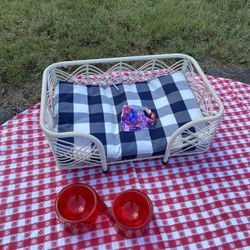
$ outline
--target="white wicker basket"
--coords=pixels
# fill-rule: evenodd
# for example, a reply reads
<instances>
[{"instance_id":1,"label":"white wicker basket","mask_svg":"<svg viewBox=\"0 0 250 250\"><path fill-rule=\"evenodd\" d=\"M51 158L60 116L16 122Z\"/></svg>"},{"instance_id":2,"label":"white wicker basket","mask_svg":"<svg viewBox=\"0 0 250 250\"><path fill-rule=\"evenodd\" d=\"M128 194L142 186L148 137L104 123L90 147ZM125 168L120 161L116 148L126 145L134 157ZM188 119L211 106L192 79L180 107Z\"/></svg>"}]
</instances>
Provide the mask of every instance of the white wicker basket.
<instances>
[{"instance_id":1,"label":"white wicker basket","mask_svg":"<svg viewBox=\"0 0 250 250\"><path fill-rule=\"evenodd\" d=\"M171 73L181 71L185 74L189 84L199 104L204 118L196 121L192 121L184 125L175 131L169 140L163 158L165 164L171 155L179 155L201 153L207 150L215 132L219 121L224 111L223 105L196 61L192 57L182 54L162 54L160 55L155 55L113 58L89 60L68 61L55 63L47 67L43 74L40 121L41 128L47 137L55 158L58 167L62 169L68 169L81 168L101 165L104 172L108 171L108 166L103 145L97 138L84 132L80 133L70 132L60 133L54 132L53 127L54 118L56 115L54 107L55 102L54 97L56 84L58 84L58 80L68 80L78 74L85 75L85 84L89 84L110 85L120 83L136 82L141 76L143 72L160 72L164 70ZM63 138L72 137L79 139L88 140L90 144L79 147L71 143L66 144ZM120 74L119 78L112 78L112 72L116 72L116 76ZM130 72L128 80L123 72ZM93 82L93 76L97 76L98 81ZM202 128L197 125L202 123L207 125ZM195 127L195 133L190 131L190 127ZM195 146L195 150L190 151L189 149Z\"/></svg>"}]
</instances>

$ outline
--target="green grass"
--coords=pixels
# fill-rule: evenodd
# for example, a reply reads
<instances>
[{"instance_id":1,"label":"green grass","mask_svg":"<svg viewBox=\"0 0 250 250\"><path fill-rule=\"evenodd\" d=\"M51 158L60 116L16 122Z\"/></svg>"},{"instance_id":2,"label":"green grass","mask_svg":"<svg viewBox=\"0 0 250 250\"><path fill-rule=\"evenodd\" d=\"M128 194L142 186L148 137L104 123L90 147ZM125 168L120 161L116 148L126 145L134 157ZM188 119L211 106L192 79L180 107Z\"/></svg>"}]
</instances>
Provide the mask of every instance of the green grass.
<instances>
[{"instance_id":1,"label":"green grass","mask_svg":"<svg viewBox=\"0 0 250 250\"><path fill-rule=\"evenodd\" d=\"M248 67L250 66L250 1L238 0L171 0L165 1L135 0L109 0L105 1L63 0L44 1L22 0L17 1L0 0L0 83L15 89L41 79L41 73L46 66L56 61L146 54L180 52L192 55L200 62L207 64L214 62L226 65L232 64L237 66L243 64Z\"/></svg>"}]
</instances>

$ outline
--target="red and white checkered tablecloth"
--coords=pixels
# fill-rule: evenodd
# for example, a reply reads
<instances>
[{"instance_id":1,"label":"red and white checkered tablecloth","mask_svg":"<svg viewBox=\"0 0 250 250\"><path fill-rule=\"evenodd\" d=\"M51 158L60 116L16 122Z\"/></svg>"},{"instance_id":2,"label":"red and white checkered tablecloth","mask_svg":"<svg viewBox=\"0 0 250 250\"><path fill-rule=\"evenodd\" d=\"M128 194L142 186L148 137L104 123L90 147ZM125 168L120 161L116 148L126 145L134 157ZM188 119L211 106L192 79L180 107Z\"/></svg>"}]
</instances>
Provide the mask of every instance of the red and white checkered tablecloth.
<instances>
[{"instance_id":1,"label":"red and white checkered tablecloth","mask_svg":"<svg viewBox=\"0 0 250 250\"><path fill-rule=\"evenodd\" d=\"M160 160L143 161L111 166L108 174L103 174L100 168L66 171L57 169L47 142L39 127L39 104L18 115L0 127L0 243L1 249L95 249L165 249L250 249L250 115L249 111L250 103L250 86L236 81L220 78L208 77L225 105L225 114L214 139L208 152L198 155L178 157L171 157L166 167ZM63 186L74 182L84 182L92 185L104 199L107 205L111 205L113 198L121 191L132 188L141 189L150 196L154 206L154 217L149 229L145 236L133 239L126 239L117 234L108 218L104 214L97 219L96 230L81 235L72 235L65 233L55 219L54 203L56 194Z\"/></svg>"}]
</instances>

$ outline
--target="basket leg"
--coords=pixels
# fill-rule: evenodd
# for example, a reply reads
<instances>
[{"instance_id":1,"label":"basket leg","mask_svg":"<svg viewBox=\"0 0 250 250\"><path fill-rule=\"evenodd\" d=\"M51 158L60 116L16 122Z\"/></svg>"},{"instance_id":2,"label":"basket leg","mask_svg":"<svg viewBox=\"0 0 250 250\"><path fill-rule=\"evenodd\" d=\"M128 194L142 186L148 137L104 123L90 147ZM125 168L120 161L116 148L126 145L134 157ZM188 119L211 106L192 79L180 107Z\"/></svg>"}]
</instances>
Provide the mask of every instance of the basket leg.
<instances>
[{"instance_id":1,"label":"basket leg","mask_svg":"<svg viewBox=\"0 0 250 250\"><path fill-rule=\"evenodd\" d=\"M168 162L168 161L170 154L170 150L168 148L168 146L166 150L163 158L162 161L163 164L167 164Z\"/></svg>"},{"instance_id":2,"label":"basket leg","mask_svg":"<svg viewBox=\"0 0 250 250\"><path fill-rule=\"evenodd\" d=\"M103 173L108 173L109 169L108 165L107 164L106 158L104 154L101 154L100 157L102 169Z\"/></svg>"},{"instance_id":3,"label":"basket leg","mask_svg":"<svg viewBox=\"0 0 250 250\"><path fill-rule=\"evenodd\" d=\"M168 164L168 160L165 162L162 158L162 163L163 165L167 165Z\"/></svg>"},{"instance_id":4,"label":"basket leg","mask_svg":"<svg viewBox=\"0 0 250 250\"><path fill-rule=\"evenodd\" d=\"M95 142L95 143L97 146L97 148L99 152L100 157L100 161L102 168L103 173L108 173L109 169L107 163L106 156L103 144L97 139Z\"/></svg>"},{"instance_id":5,"label":"basket leg","mask_svg":"<svg viewBox=\"0 0 250 250\"><path fill-rule=\"evenodd\" d=\"M109 172L109 169L108 166L106 170L102 170L103 173L106 174Z\"/></svg>"}]
</instances>

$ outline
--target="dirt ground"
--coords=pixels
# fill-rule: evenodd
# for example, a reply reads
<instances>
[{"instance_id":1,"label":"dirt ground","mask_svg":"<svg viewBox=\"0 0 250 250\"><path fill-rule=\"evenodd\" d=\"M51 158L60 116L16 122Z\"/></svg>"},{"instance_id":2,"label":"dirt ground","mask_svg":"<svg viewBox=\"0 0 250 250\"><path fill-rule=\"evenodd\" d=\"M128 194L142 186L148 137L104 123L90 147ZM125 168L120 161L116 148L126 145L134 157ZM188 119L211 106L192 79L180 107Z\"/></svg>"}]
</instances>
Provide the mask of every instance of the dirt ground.
<instances>
[{"instance_id":1,"label":"dirt ground","mask_svg":"<svg viewBox=\"0 0 250 250\"><path fill-rule=\"evenodd\" d=\"M0 124L2 124L19 113L40 101L41 83L40 81L35 81L30 84L25 86L22 90L17 91L9 90L6 86L2 86L0 92ZM218 76L221 77L233 79L250 84L250 69L248 69L237 67L227 67L223 66L219 67L213 66L214 67L203 68L205 73L208 75Z\"/></svg>"}]
</instances>

